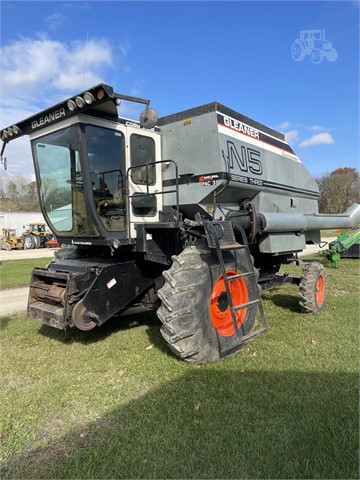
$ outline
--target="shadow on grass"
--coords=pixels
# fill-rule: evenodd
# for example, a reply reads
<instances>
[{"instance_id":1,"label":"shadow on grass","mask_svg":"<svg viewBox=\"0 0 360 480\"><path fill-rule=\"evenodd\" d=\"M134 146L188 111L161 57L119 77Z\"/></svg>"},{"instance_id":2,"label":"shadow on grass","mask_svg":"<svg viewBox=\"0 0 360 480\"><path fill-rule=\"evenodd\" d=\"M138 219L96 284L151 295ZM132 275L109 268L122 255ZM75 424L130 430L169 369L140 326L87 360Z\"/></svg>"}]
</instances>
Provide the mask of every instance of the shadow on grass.
<instances>
[{"instance_id":1,"label":"shadow on grass","mask_svg":"<svg viewBox=\"0 0 360 480\"><path fill-rule=\"evenodd\" d=\"M11 321L11 317L7 316L4 316L0 318L0 330L4 330L9 324Z\"/></svg>"},{"instance_id":2,"label":"shadow on grass","mask_svg":"<svg viewBox=\"0 0 360 480\"><path fill-rule=\"evenodd\" d=\"M278 292L282 292L284 286L278 285L269 290L265 290L262 294L262 299L268 301L281 308L281 309L285 309L293 313L300 313L299 299L298 292L298 287L289 287L294 289L295 294L285 293L276 293Z\"/></svg>"},{"instance_id":3,"label":"shadow on grass","mask_svg":"<svg viewBox=\"0 0 360 480\"><path fill-rule=\"evenodd\" d=\"M280 294L272 294L271 297L271 301L277 306L288 310L291 312L300 314L299 299L298 295Z\"/></svg>"},{"instance_id":4,"label":"shadow on grass","mask_svg":"<svg viewBox=\"0 0 360 480\"><path fill-rule=\"evenodd\" d=\"M36 448L22 455L12 457L3 467L2 478L220 478L359 478L358 461L358 376L354 374L332 374L289 372L251 372L222 370L217 365L208 367L190 367L185 375L174 381L168 382L139 398L86 425L79 423L78 428L67 435L56 439L46 447Z\"/></svg>"}]
</instances>

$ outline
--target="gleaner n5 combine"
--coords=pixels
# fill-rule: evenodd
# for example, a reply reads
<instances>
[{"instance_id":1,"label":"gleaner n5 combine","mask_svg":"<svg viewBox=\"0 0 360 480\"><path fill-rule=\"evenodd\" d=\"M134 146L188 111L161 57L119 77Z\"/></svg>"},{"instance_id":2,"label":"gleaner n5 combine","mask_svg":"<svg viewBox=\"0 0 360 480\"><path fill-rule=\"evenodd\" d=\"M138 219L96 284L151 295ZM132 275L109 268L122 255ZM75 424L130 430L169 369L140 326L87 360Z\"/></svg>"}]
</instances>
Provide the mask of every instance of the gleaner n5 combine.
<instances>
[{"instance_id":1,"label":"gleaner n5 combine","mask_svg":"<svg viewBox=\"0 0 360 480\"><path fill-rule=\"evenodd\" d=\"M360 222L360 205L354 204L342 215L318 215L318 186L281 134L216 102L158 119L148 100L116 94L110 86L101 84L0 132L4 145L22 135L30 135L40 203L44 217L59 242L66 245L46 268L35 268L32 275L28 305L28 317L60 329L74 327L85 331L101 325L114 315L122 312L155 310L162 323L161 332L172 351L182 359L197 363L212 362L240 350L247 341L267 330L261 302L261 290L286 281L298 284L300 291L300 309L304 312L316 312L324 307L327 277L320 263L306 263L298 279L278 275L281 264L294 260L308 243L320 243L320 228L347 228ZM121 99L146 104L139 123L118 117L117 105Z\"/></svg>"}]
</instances>

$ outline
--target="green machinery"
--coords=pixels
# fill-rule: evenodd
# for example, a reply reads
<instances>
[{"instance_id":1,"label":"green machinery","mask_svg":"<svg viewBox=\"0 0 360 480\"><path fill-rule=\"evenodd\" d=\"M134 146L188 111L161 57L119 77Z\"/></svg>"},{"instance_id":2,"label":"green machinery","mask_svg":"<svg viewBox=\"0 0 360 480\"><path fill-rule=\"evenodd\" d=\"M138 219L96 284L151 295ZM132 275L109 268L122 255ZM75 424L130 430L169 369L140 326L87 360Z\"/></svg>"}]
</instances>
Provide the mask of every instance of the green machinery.
<instances>
[{"instance_id":1,"label":"green machinery","mask_svg":"<svg viewBox=\"0 0 360 480\"><path fill-rule=\"evenodd\" d=\"M331 261L331 266L337 268L340 258L360 258L360 225L356 225L358 226L348 229L342 229L340 235L334 241L330 242L328 249L319 252L320 255L325 256Z\"/></svg>"}]
</instances>

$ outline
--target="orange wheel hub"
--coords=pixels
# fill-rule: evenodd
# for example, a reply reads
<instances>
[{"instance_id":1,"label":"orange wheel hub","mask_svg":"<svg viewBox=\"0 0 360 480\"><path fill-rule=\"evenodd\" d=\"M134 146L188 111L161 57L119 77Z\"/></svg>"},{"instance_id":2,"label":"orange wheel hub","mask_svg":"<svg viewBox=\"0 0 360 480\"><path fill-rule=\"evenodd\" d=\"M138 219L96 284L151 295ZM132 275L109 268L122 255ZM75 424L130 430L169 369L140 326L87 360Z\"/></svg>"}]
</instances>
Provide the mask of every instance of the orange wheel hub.
<instances>
[{"instance_id":1,"label":"orange wheel hub","mask_svg":"<svg viewBox=\"0 0 360 480\"><path fill-rule=\"evenodd\" d=\"M319 276L316 282L316 303L318 307L321 307L322 306L324 302L325 292L325 280L323 275L319 275Z\"/></svg>"},{"instance_id":2,"label":"orange wheel hub","mask_svg":"<svg viewBox=\"0 0 360 480\"><path fill-rule=\"evenodd\" d=\"M222 276L215 282L210 301L210 316L214 327L219 334L223 336L232 336L235 332L231 311L228 300L224 280ZM232 300L234 306L239 306L248 302L248 289L245 280L241 278L229 282L230 293ZM240 328L246 316L247 309L245 308L235 312L238 329ZM240 274L236 271L230 270L226 272L227 277Z\"/></svg>"}]
</instances>

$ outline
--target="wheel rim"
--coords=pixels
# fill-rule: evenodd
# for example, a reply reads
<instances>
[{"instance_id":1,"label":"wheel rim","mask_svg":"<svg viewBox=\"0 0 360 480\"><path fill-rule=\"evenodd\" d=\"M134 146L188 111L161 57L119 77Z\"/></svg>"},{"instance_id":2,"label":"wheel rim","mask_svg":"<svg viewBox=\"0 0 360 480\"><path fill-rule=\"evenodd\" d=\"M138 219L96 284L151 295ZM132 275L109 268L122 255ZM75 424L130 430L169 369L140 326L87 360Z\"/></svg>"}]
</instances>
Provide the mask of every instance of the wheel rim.
<instances>
[{"instance_id":1,"label":"wheel rim","mask_svg":"<svg viewBox=\"0 0 360 480\"><path fill-rule=\"evenodd\" d=\"M295 45L293 49L293 54L294 58L298 59L300 56L301 50L299 45Z\"/></svg>"},{"instance_id":2,"label":"wheel rim","mask_svg":"<svg viewBox=\"0 0 360 480\"><path fill-rule=\"evenodd\" d=\"M33 244L33 241L31 236L29 235L28 234L25 238L25 242L24 242L27 249L31 249Z\"/></svg>"},{"instance_id":3,"label":"wheel rim","mask_svg":"<svg viewBox=\"0 0 360 480\"><path fill-rule=\"evenodd\" d=\"M223 336L232 336L235 332L231 311L228 303L225 285L222 275L214 284L210 301L210 316L214 327L219 334ZM230 292L234 306L239 306L248 302L248 289L244 279L237 279L229 282ZM246 317L247 309L245 308L235 312L238 329L240 328ZM226 272L227 277L240 274L236 271L230 270Z\"/></svg>"},{"instance_id":4,"label":"wheel rim","mask_svg":"<svg viewBox=\"0 0 360 480\"><path fill-rule=\"evenodd\" d=\"M321 307L324 302L325 292L325 280L323 275L319 275L319 276L316 282L316 303L318 307Z\"/></svg>"},{"instance_id":5,"label":"wheel rim","mask_svg":"<svg viewBox=\"0 0 360 480\"><path fill-rule=\"evenodd\" d=\"M79 330L86 331L92 330L97 325L94 321L86 319L86 315L87 311L85 306L84 306L82 301L79 301L75 306L73 309L72 314L72 319L73 323Z\"/></svg>"}]
</instances>

